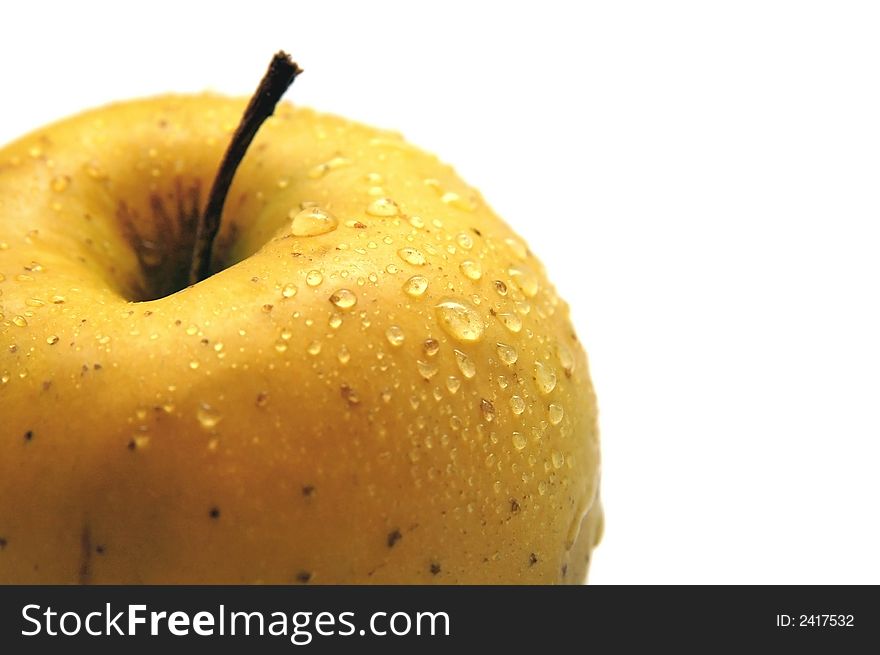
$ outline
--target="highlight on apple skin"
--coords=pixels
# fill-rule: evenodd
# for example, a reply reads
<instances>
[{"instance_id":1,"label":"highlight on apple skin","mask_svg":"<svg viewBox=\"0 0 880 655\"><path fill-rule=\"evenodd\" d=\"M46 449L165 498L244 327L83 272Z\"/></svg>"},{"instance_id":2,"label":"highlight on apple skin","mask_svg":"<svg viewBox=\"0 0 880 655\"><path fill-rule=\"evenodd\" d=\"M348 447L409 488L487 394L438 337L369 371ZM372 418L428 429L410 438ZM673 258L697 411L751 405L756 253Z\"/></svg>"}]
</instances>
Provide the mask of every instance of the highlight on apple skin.
<instances>
[{"instance_id":1,"label":"highlight on apple skin","mask_svg":"<svg viewBox=\"0 0 880 655\"><path fill-rule=\"evenodd\" d=\"M582 583L602 528L596 405L584 350L542 265L524 243L451 168L391 133L283 103L256 136L231 184L214 250L213 276L186 286L198 216L246 100L207 94L155 97L98 108L39 130L0 150L0 583Z\"/></svg>"}]
</instances>

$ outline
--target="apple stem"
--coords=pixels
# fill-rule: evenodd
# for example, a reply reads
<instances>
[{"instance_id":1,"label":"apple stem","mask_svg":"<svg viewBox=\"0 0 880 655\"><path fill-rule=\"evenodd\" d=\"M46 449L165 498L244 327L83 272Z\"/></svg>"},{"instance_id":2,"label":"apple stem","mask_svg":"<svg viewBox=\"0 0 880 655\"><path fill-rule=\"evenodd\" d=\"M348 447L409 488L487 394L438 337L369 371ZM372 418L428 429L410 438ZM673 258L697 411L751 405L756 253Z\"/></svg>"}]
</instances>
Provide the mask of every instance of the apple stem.
<instances>
[{"instance_id":1,"label":"apple stem","mask_svg":"<svg viewBox=\"0 0 880 655\"><path fill-rule=\"evenodd\" d=\"M213 183L204 213L200 217L196 234L188 283L194 284L210 276L213 245L219 229L223 207L236 170L258 130L265 120L274 113L275 108L282 96L302 70L285 52L279 51L274 56L264 76L249 103L225 153Z\"/></svg>"}]
</instances>

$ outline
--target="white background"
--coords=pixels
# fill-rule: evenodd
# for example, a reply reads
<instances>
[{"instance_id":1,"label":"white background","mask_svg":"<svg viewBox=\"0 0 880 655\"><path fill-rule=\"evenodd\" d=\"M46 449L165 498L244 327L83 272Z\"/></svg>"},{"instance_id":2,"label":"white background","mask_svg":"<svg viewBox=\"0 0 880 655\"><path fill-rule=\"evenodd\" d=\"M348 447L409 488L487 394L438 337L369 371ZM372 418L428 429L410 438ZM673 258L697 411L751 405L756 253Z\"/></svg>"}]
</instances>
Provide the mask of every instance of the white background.
<instances>
[{"instance_id":1,"label":"white background","mask_svg":"<svg viewBox=\"0 0 880 655\"><path fill-rule=\"evenodd\" d=\"M880 10L871 2L476 2L193 2L97 3L80 1L65 4L15 2L3 8L1 143L75 111L109 101L173 90L250 93L274 50L285 48L306 70L288 96L297 102L397 130L453 164L533 246L573 309L576 326L588 348L600 403L608 532L590 571L594 583L880 583L880 309Z\"/></svg>"}]
</instances>

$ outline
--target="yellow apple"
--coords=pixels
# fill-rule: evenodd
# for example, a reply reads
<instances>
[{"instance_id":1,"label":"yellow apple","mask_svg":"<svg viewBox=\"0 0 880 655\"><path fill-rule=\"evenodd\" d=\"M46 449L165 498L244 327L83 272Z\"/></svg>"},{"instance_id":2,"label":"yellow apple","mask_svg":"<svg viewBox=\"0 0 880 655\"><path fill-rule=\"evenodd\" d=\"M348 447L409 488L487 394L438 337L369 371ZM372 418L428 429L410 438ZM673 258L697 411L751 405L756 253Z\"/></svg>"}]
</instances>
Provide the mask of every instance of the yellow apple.
<instances>
[{"instance_id":1,"label":"yellow apple","mask_svg":"<svg viewBox=\"0 0 880 655\"><path fill-rule=\"evenodd\" d=\"M530 249L450 167L388 132L283 103L255 138L228 191L211 277L186 286L196 225L226 146L247 101L207 94L166 96L120 103L81 114L30 134L0 151L0 583L582 583L602 525L596 407L585 355L561 301Z\"/></svg>"}]
</instances>

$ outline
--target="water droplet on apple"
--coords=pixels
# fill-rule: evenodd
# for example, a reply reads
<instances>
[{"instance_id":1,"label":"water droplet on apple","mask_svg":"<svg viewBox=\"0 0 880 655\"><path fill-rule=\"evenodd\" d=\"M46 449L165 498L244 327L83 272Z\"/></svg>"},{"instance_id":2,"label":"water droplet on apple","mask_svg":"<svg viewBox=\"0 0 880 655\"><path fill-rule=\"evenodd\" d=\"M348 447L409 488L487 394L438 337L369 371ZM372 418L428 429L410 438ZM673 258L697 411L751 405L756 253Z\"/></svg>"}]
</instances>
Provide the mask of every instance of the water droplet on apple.
<instances>
[{"instance_id":1,"label":"water droplet on apple","mask_svg":"<svg viewBox=\"0 0 880 655\"><path fill-rule=\"evenodd\" d=\"M460 268L461 272L468 278L475 281L480 279L482 276L482 271L481 266L478 262L470 260L461 261Z\"/></svg>"},{"instance_id":2,"label":"water droplet on apple","mask_svg":"<svg viewBox=\"0 0 880 655\"><path fill-rule=\"evenodd\" d=\"M456 240L460 247L466 250L471 250L474 244L472 238L469 234L462 232L457 235Z\"/></svg>"},{"instance_id":3,"label":"water droplet on apple","mask_svg":"<svg viewBox=\"0 0 880 655\"><path fill-rule=\"evenodd\" d=\"M557 346L557 355L560 365L569 377L574 370L575 366L575 360L572 351L567 344L560 342Z\"/></svg>"},{"instance_id":4,"label":"water droplet on apple","mask_svg":"<svg viewBox=\"0 0 880 655\"><path fill-rule=\"evenodd\" d=\"M505 312L503 313L497 313L496 316L503 326L511 332L514 333L519 333L522 328L522 320L517 314Z\"/></svg>"},{"instance_id":5,"label":"water droplet on apple","mask_svg":"<svg viewBox=\"0 0 880 655\"><path fill-rule=\"evenodd\" d=\"M285 298L291 298L295 296L298 290L296 286L291 283L286 283L282 288L281 295Z\"/></svg>"},{"instance_id":6,"label":"water droplet on apple","mask_svg":"<svg viewBox=\"0 0 880 655\"><path fill-rule=\"evenodd\" d=\"M322 346L321 342L317 340L313 340L307 347L307 351L309 354L314 356L319 354L321 352Z\"/></svg>"},{"instance_id":7,"label":"water droplet on apple","mask_svg":"<svg viewBox=\"0 0 880 655\"><path fill-rule=\"evenodd\" d=\"M446 380L446 386L450 393L453 394L457 393L457 392L461 386L461 382L455 375L449 375Z\"/></svg>"},{"instance_id":8,"label":"water droplet on apple","mask_svg":"<svg viewBox=\"0 0 880 655\"><path fill-rule=\"evenodd\" d=\"M500 342L496 344L498 355L501 361L509 366L515 364L518 358L518 354L516 350L513 346Z\"/></svg>"},{"instance_id":9,"label":"water droplet on apple","mask_svg":"<svg viewBox=\"0 0 880 655\"><path fill-rule=\"evenodd\" d=\"M564 465L565 459L563 454L559 451L553 451L551 455L551 460L553 465L555 469L560 469Z\"/></svg>"},{"instance_id":10,"label":"water droplet on apple","mask_svg":"<svg viewBox=\"0 0 880 655\"><path fill-rule=\"evenodd\" d=\"M525 402L521 397L517 395L513 395L510 399L509 404L512 412L516 415L520 415L524 412L525 408Z\"/></svg>"},{"instance_id":11,"label":"water droplet on apple","mask_svg":"<svg viewBox=\"0 0 880 655\"><path fill-rule=\"evenodd\" d=\"M307 284L311 287L316 287L320 285L323 281L323 275L317 270L311 270L307 273L306 280Z\"/></svg>"},{"instance_id":12,"label":"water droplet on apple","mask_svg":"<svg viewBox=\"0 0 880 655\"><path fill-rule=\"evenodd\" d=\"M195 370L199 368L199 362L195 360L191 360L189 364L189 368L193 370Z\"/></svg>"},{"instance_id":13,"label":"water droplet on apple","mask_svg":"<svg viewBox=\"0 0 880 655\"><path fill-rule=\"evenodd\" d=\"M348 159L340 156L336 156L326 162L313 167L307 173L308 177L312 179L320 179L332 171L350 165L351 161Z\"/></svg>"},{"instance_id":14,"label":"water droplet on apple","mask_svg":"<svg viewBox=\"0 0 880 655\"><path fill-rule=\"evenodd\" d=\"M344 365L350 361L351 355L349 350L346 345L342 345L337 353L337 357L340 363Z\"/></svg>"},{"instance_id":15,"label":"water droplet on apple","mask_svg":"<svg viewBox=\"0 0 880 655\"><path fill-rule=\"evenodd\" d=\"M397 216L399 212L399 208L396 202L389 198L385 197L380 197L369 204L366 210L367 214L378 217L390 217Z\"/></svg>"},{"instance_id":16,"label":"water droplet on apple","mask_svg":"<svg viewBox=\"0 0 880 655\"><path fill-rule=\"evenodd\" d=\"M426 265L426 257L418 250L411 247L405 247L397 251L402 260L411 265L418 266Z\"/></svg>"},{"instance_id":17,"label":"water droplet on apple","mask_svg":"<svg viewBox=\"0 0 880 655\"><path fill-rule=\"evenodd\" d=\"M342 288L334 292L329 299L332 304L341 309L348 309L354 306L357 301L356 295L348 289Z\"/></svg>"},{"instance_id":18,"label":"water droplet on apple","mask_svg":"<svg viewBox=\"0 0 880 655\"><path fill-rule=\"evenodd\" d=\"M422 276L417 275L411 277L404 283L403 288L404 292L413 297L419 297L424 294L428 287L428 280Z\"/></svg>"},{"instance_id":19,"label":"water droplet on apple","mask_svg":"<svg viewBox=\"0 0 880 655\"><path fill-rule=\"evenodd\" d=\"M28 324L27 320L21 315L16 315L12 320L13 324L18 327L26 327Z\"/></svg>"},{"instance_id":20,"label":"water droplet on apple","mask_svg":"<svg viewBox=\"0 0 880 655\"><path fill-rule=\"evenodd\" d=\"M476 367L472 359L465 353L455 348L454 353L457 365L463 376L467 379L473 378L476 374Z\"/></svg>"},{"instance_id":21,"label":"water droplet on apple","mask_svg":"<svg viewBox=\"0 0 880 655\"><path fill-rule=\"evenodd\" d=\"M481 413L483 417L486 422L490 422L494 421L496 414L494 404L490 401L486 399L481 399L480 406Z\"/></svg>"},{"instance_id":22,"label":"water droplet on apple","mask_svg":"<svg viewBox=\"0 0 880 655\"><path fill-rule=\"evenodd\" d=\"M53 177L51 184L51 190L57 193L61 193L65 191L69 186L71 181L69 176L64 175Z\"/></svg>"},{"instance_id":23,"label":"water droplet on apple","mask_svg":"<svg viewBox=\"0 0 880 655\"><path fill-rule=\"evenodd\" d=\"M483 321L479 314L469 303L453 298L447 298L442 300L435 306L440 324L449 335L458 340L465 342L475 342L481 339L484 329Z\"/></svg>"},{"instance_id":24,"label":"water droplet on apple","mask_svg":"<svg viewBox=\"0 0 880 655\"><path fill-rule=\"evenodd\" d=\"M341 394L343 398L350 405L356 405L360 403L360 397L354 389L347 385L342 385L340 389Z\"/></svg>"},{"instance_id":25,"label":"water droplet on apple","mask_svg":"<svg viewBox=\"0 0 880 655\"><path fill-rule=\"evenodd\" d=\"M538 279L531 270L524 266L513 266L508 269L508 273L514 283L523 293L526 297L531 298L535 297L539 289Z\"/></svg>"},{"instance_id":26,"label":"water droplet on apple","mask_svg":"<svg viewBox=\"0 0 880 655\"><path fill-rule=\"evenodd\" d=\"M392 346L398 346L402 345L405 339L405 336L402 329L399 326L393 325L386 330L386 338Z\"/></svg>"},{"instance_id":27,"label":"water droplet on apple","mask_svg":"<svg viewBox=\"0 0 880 655\"><path fill-rule=\"evenodd\" d=\"M425 224L423 219L418 216L412 216L409 221L412 226L419 229L423 228Z\"/></svg>"},{"instance_id":28,"label":"water droplet on apple","mask_svg":"<svg viewBox=\"0 0 880 655\"><path fill-rule=\"evenodd\" d=\"M274 347L277 352L282 353L286 352L288 348L288 344L283 340L277 340Z\"/></svg>"},{"instance_id":29,"label":"water droplet on apple","mask_svg":"<svg viewBox=\"0 0 880 655\"><path fill-rule=\"evenodd\" d=\"M343 321L342 315L336 312L333 312L330 316L328 322L329 327L335 330L341 326Z\"/></svg>"},{"instance_id":30,"label":"water droplet on apple","mask_svg":"<svg viewBox=\"0 0 880 655\"><path fill-rule=\"evenodd\" d=\"M551 393L555 387L557 382L557 377L555 371L548 365L543 362L539 361L535 363L535 378L539 389L544 395Z\"/></svg>"},{"instance_id":31,"label":"water droplet on apple","mask_svg":"<svg viewBox=\"0 0 880 655\"><path fill-rule=\"evenodd\" d=\"M440 345L438 341L432 338L427 338L423 343L423 349L426 355L430 357L435 356L439 351Z\"/></svg>"},{"instance_id":32,"label":"water droplet on apple","mask_svg":"<svg viewBox=\"0 0 880 655\"><path fill-rule=\"evenodd\" d=\"M437 366L432 363L421 360L417 360L416 365L419 373L424 379L429 380L436 375L438 371Z\"/></svg>"},{"instance_id":33,"label":"water droplet on apple","mask_svg":"<svg viewBox=\"0 0 880 655\"><path fill-rule=\"evenodd\" d=\"M512 238L506 238L504 241L517 258L524 261L527 257L528 251L525 245L519 240Z\"/></svg>"},{"instance_id":34,"label":"water droplet on apple","mask_svg":"<svg viewBox=\"0 0 880 655\"><path fill-rule=\"evenodd\" d=\"M46 340L47 344L51 345L55 345L60 340L58 336L56 335L51 335L53 336L49 336Z\"/></svg>"},{"instance_id":35,"label":"water droplet on apple","mask_svg":"<svg viewBox=\"0 0 880 655\"><path fill-rule=\"evenodd\" d=\"M548 408L548 414L549 420L552 425L558 425L562 420L564 416L564 408L560 405L555 403L551 403Z\"/></svg>"},{"instance_id":36,"label":"water droplet on apple","mask_svg":"<svg viewBox=\"0 0 880 655\"><path fill-rule=\"evenodd\" d=\"M521 433L515 430L512 434L512 440L514 447L518 450L524 449L527 444L526 437Z\"/></svg>"},{"instance_id":37,"label":"water droplet on apple","mask_svg":"<svg viewBox=\"0 0 880 655\"><path fill-rule=\"evenodd\" d=\"M200 425L205 429L213 429L221 421L222 417L221 413L212 406L206 403L200 403L197 412L197 418Z\"/></svg>"},{"instance_id":38,"label":"water droplet on apple","mask_svg":"<svg viewBox=\"0 0 880 655\"><path fill-rule=\"evenodd\" d=\"M319 207L308 207L297 212L292 209L290 213L291 223L291 231L294 236L303 237L310 237L328 233L336 229L339 223L337 218L327 211Z\"/></svg>"}]
</instances>

